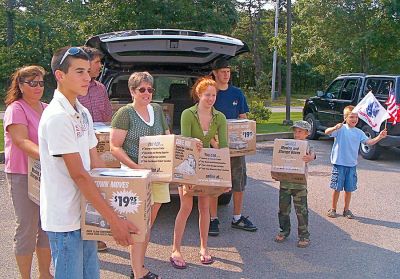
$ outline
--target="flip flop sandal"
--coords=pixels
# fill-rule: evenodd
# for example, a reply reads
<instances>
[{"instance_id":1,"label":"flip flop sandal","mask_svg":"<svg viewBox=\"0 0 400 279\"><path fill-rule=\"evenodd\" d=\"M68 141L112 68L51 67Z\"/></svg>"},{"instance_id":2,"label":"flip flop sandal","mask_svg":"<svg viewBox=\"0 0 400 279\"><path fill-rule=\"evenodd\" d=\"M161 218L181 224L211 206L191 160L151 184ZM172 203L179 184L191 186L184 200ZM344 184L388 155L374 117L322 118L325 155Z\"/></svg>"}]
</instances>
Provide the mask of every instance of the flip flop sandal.
<instances>
[{"instance_id":1,"label":"flip flop sandal","mask_svg":"<svg viewBox=\"0 0 400 279\"><path fill-rule=\"evenodd\" d=\"M161 278L160 276L149 271L146 275L141 278L142 279L161 279Z\"/></svg>"},{"instance_id":2,"label":"flip flop sandal","mask_svg":"<svg viewBox=\"0 0 400 279\"><path fill-rule=\"evenodd\" d=\"M280 243L284 242L285 241L287 237L281 234L278 234L274 239L275 242Z\"/></svg>"},{"instance_id":3,"label":"flip flop sandal","mask_svg":"<svg viewBox=\"0 0 400 279\"><path fill-rule=\"evenodd\" d=\"M170 257L170 262L173 267L177 269L186 269L187 267L186 263L182 260L183 264L184 265L180 265L176 263L180 262L176 259L172 257Z\"/></svg>"},{"instance_id":4,"label":"flip flop sandal","mask_svg":"<svg viewBox=\"0 0 400 279\"><path fill-rule=\"evenodd\" d=\"M310 244L310 240L308 239L300 239L297 244L297 247L301 248L305 248L309 246Z\"/></svg>"},{"instance_id":5,"label":"flip flop sandal","mask_svg":"<svg viewBox=\"0 0 400 279\"><path fill-rule=\"evenodd\" d=\"M203 265L209 265L213 263L215 262L213 261L215 261L213 257L211 255L209 259L206 259L206 257L202 255L200 255L200 260Z\"/></svg>"}]
</instances>

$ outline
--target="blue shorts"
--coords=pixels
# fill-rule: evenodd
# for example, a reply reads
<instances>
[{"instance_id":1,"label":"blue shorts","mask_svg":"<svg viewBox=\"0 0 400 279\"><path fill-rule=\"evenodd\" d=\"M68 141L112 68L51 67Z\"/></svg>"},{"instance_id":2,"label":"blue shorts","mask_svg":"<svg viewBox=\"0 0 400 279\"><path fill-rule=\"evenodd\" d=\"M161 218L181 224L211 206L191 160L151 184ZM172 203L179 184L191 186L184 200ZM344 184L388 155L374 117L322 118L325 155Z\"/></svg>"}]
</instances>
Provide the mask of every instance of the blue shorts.
<instances>
[{"instance_id":1,"label":"blue shorts","mask_svg":"<svg viewBox=\"0 0 400 279\"><path fill-rule=\"evenodd\" d=\"M352 192L356 190L357 188L357 177L356 166L352 167L348 167L339 165L333 165L331 179L330 188L334 189L336 191L340 191L344 190L346 192Z\"/></svg>"},{"instance_id":2,"label":"blue shorts","mask_svg":"<svg viewBox=\"0 0 400 279\"><path fill-rule=\"evenodd\" d=\"M78 279L96 279L100 278L100 273L99 262L97 254L97 241L92 241L82 240L81 235L81 230L75 230L77 231L65 232L47 232L49 240L52 258L54 264L55 278L60 279L67 279L71 278Z\"/></svg>"}]
</instances>

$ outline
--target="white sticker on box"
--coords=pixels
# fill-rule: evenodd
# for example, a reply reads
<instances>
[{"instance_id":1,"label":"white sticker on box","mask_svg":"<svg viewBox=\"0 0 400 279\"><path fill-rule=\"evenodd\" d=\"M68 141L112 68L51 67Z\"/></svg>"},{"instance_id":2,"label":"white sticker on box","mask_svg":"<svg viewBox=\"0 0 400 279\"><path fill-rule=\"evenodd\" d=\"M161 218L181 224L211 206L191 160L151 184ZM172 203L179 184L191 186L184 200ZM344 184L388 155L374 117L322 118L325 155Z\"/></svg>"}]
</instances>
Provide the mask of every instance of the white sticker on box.
<instances>
[{"instance_id":1,"label":"white sticker on box","mask_svg":"<svg viewBox=\"0 0 400 279\"><path fill-rule=\"evenodd\" d=\"M242 136L241 134L243 140L247 141L252 140L254 136L254 132L251 130L243 130L242 132Z\"/></svg>"},{"instance_id":2,"label":"white sticker on box","mask_svg":"<svg viewBox=\"0 0 400 279\"><path fill-rule=\"evenodd\" d=\"M111 205L114 209L116 211L121 214L127 214L131 213L133 214L138 212L138 209L142 201L139 200L139 196L137 194L130 191L116 191L118 192L114 192L112 198L110 199Z\"/></svg>"}]
</instances>

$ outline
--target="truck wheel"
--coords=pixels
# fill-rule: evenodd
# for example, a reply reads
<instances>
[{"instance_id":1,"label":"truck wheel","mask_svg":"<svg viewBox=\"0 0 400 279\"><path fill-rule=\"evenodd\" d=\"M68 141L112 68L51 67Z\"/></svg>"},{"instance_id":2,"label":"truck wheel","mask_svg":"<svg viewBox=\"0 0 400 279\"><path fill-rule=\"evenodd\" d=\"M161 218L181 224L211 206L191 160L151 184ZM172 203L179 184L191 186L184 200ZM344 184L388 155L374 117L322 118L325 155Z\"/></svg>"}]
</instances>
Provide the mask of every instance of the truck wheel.
<instances>
[{"instance_id":1,"label":"truck wheel","mask_svg":"<svg viewBox=\"0 0 400 279\"><path fill-rule=\"evenodd\" d=\"M221 205L225 205L229 204L230 200L231 200L232 192L227 192L229 193L224 193L218 197L218 204Z\"/></svg>"},{"instance_id":2,"label":"truck wheel","mask_svg":"<svg viewBox=\"0 0 400 279\"><path fill-rule=\"evenodd\" d=\"M377 144L370 146L362 143L360 146L360 150L361 156L365 159L369 160L373 160L377 159L380 155L381 151L381 147ZM367 125L362 126L362 130L366 135L369 138L374 138L377 134L377 133L373 131L371 127Z\"/></svg>"},{"instance_id":3,"label":"truck wheel","mask_svg":"<svg viewBox=\"0 0 400 279\"><path fill-rule=\"evenodd\" d=\"M310 139L317 139L321 136L317 133L317 122L315 117L312 113L308 113L305 117L305 119L304 120L308 122L311 126L311 131L309 136L307 137Z\"/></svg>"}]
</instances>

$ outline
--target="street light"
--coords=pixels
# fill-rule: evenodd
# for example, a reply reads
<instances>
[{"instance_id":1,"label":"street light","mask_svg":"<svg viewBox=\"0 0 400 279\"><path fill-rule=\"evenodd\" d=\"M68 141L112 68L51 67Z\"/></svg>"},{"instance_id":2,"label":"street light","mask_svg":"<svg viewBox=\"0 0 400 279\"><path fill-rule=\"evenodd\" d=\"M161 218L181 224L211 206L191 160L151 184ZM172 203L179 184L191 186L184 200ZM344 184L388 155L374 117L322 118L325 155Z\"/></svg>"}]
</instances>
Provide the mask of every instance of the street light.
<instances>
[{"instance_id":1,"label":"street light","mask_svg":"<svg viewBox=\"0 0 400 279\"><path fill-rule=\"evenodd\" d=\"M287 0L287 43L286 47L287 55L287 59L286 80L286 118L283 122L284 125L291 125L294 123L293 122L290 118L290 108L291 86L291 0Z\"/></svg>"}]
</instances>

